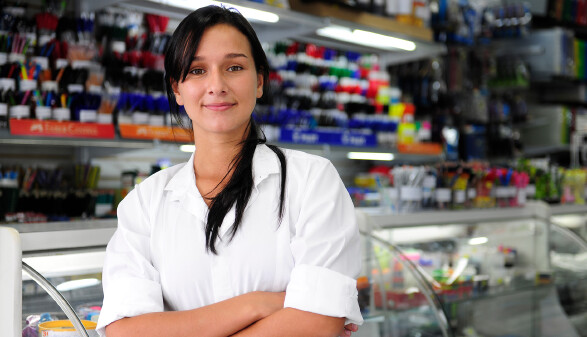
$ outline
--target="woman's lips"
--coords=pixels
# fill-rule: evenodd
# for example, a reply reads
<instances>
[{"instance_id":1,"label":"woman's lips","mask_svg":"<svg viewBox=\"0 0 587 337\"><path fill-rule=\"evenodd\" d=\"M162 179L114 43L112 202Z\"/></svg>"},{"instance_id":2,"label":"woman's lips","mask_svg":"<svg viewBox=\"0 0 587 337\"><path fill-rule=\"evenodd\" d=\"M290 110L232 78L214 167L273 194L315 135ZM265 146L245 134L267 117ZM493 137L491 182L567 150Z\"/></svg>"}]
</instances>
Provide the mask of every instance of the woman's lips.
<instances>
[{"instance_id":1,"label":"woman's lips","mask_svg":"<svg viewBox=\"0 0 587 337\"><path fill-rule=\"evenodd\" d=\"M236 104L230 103L216 103L212 104L206 104L204 105L207 109L215 111L224 111L229 109L235 105Z\"/></svg>"}]
</instances>

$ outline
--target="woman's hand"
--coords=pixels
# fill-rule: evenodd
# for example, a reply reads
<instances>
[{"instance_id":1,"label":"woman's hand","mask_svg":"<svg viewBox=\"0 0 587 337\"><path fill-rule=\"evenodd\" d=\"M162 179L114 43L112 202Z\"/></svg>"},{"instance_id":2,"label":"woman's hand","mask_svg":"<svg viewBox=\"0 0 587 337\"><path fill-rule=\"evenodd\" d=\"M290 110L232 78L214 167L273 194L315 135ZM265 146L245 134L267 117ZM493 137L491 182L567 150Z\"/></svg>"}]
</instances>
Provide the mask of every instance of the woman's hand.
<instances>
[{"instance_id":1,"label":"woman's hand","mask_svg":"<svg viewBox=\"0 0 587 337\"><path fill-rule=\"evenodd\" d=\"M340 333L340 337L347 337L351 336L353 332L357 332L358 330L358 326L355 324L351 323L349 324L344 326L344 328L341 334Z\"/></svg>"}]
</instances>

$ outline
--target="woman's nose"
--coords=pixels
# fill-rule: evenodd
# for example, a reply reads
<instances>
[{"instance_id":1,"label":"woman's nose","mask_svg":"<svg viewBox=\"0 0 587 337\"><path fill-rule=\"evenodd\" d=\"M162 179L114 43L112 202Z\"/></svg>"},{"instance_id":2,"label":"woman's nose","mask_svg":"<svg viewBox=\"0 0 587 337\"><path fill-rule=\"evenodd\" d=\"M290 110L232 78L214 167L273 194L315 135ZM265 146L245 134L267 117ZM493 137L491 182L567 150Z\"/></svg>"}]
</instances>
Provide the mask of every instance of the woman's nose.
<instances>
[{"instance_id":1,"label":"woman's nose","mask_svg":"<svg viewBox=\"0 0 587 337\"><path fill-rule=\"evenodd\" d=\"M208 83L208 93L212 95L226 93L227 91L227 87L225 79L221 71L218 71L214 70L216 71L211 71L209 72Z\"/></svg>"}]
</instances>

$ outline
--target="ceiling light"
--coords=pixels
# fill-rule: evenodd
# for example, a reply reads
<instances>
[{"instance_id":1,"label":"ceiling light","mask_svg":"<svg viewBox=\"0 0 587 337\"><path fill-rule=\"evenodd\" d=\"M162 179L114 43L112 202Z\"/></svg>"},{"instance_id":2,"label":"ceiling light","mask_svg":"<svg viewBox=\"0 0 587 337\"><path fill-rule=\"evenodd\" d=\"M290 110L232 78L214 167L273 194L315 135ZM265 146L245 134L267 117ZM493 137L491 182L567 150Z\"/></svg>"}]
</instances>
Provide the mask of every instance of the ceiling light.
<instances>
[{"instance_id":1,"label":"ceiling light","mask_svg":"<svg viewBox=\"0 0 587 337\"><path fill-rule=\"evenodd\" d=\"M477 238L472 238L468 241L469 245L479 245L484 244L488 242L488 238L486 237L475 237Z\"/></svg>"},{"instance_id":2,"label":"ceiling light","mask_svg":"<svg viewBox=\"0 0 587 337\"><path fill-rule=\"evenodd\" d=\"M351 152L347 153L347 159L366 160L390 161L394 159L394 155L391 153L382 153L362 152Z\"/></svg>"},{"instance_id":3,"label":"ceiling light","mask_svg":"<svg viewBox=\"0 0 587 337\"><path fill-rule=\"evenodd\" d=\"M279 16L273 13L233 4L225 2L204 0L195 1L191 0L149 0L155 2L168 6L178 7L190 10L195 10L210 5L216 5L228 8L233 8L240 12L245 17L250 20L269 22L270 23L275 23L279 21Z\"/></svg>"},{"instance_id":4,"label":"ceiling light","mask_svg":"<svg viewBox=\"0 0 587 337\"><path fill-rule=\"evenodd\" d=\"M56 287L58 291L62 292L67 291L79 289L94 286L100 284L100 280L99 280L95 278L88 278L86 279L82 279L63 282Z\"/></svg>"},{"instance_id":5,"label":"ceiling light","mask_svg":"<svg viewBox=\"0 0 587 337\"><path fill-rule=\"evenodd\" d=\"M180 151L189 153L193 153L195 150L195 145L181 145L180 147Z\"/></svg>"},{"instance_id":6,"label":"ceiling light","mask_svg":"<svg viewBox=\"0 0 587 337\"><path fill-rule=\"evenodd\" d=\"M318 35L335 39L342 41L371 47L381 49L391 50L400 49L408 51L412 51L416 49L416 45L414 42L385 35L358 29L352 30L349 28L341 26L330 26L316 30Z\"/></svg>"}]
</instances>

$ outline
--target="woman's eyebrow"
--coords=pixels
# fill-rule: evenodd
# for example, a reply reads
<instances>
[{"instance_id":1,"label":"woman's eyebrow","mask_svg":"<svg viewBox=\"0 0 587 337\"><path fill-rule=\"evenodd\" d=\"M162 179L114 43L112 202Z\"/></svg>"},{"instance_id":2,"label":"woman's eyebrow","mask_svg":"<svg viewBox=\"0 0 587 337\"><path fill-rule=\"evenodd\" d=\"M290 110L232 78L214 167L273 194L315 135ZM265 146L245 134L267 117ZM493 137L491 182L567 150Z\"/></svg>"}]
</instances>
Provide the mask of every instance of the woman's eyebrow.
<instances>
[{"instance_id":1,"label":"woman's eyebrow","mask_svg":"<svg viewBox=\"0 0 587 337\"><path fill-rule=\"evenodd\" d=\"M240 53L230 53L226 55L225 58L230 59L237 58L241 57L248 58L247 55Z\"/></svg>"},{"instance_id":2,"label":"woman's eyebrow","mask_svg":"<svg viewBox=\"0 0 587 337\"><path fill-rule=\"evenodd\" d=\"M244 58L248 58L248 56L244 54L240 53L229 53L224 56L225 59L231 59L243 57ZM198 61L202 61L206 58L199 56L195 56L192 58L192 62Z\"/></svg>"}]
</instances>

